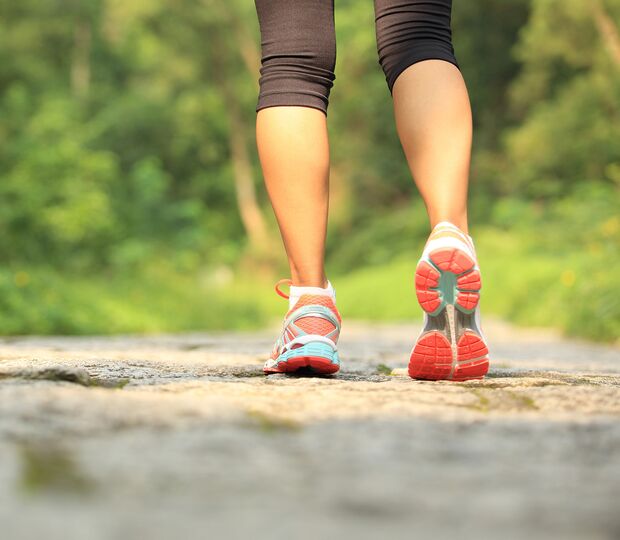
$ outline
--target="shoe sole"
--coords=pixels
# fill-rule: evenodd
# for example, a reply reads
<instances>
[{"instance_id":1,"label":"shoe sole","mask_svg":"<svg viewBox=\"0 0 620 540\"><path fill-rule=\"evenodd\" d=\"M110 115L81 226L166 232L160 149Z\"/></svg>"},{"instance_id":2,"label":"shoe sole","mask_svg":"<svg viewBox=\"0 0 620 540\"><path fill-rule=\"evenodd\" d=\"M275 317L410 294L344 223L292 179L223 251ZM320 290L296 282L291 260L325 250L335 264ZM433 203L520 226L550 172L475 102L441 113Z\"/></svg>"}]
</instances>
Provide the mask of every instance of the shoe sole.
<instances>
[{"instance_id":1,"label":"shoe sole","mask_svg":"<svg viewBox=\"0 0 620 540\"><path fill-rule=\"evenodd\" d=\"M269 368L264 368L265 374L282 373L291 373L309 370L314 373L319 374L333 374L339 371L340 367L338 352L325 343L309 343L300 347L288 351L279 356L275 365Z\"/></svg>"},{"instance_id":2,"label":"shoe sole","mask_svg":"<svg viewBox=\"0 0 620 540\"><path fill-rule=\"evenodd\" d=\"M483 378L489 369L488 348L475 321L475 310L479 302L481 283L480 272L472 258L465 251L452 247L435 249L417 264L415 281L417 298L420 305L427 315L427 322L411 353L408 372L411 377L416 379L464 381Z\"/></svg>"}]
</instances>

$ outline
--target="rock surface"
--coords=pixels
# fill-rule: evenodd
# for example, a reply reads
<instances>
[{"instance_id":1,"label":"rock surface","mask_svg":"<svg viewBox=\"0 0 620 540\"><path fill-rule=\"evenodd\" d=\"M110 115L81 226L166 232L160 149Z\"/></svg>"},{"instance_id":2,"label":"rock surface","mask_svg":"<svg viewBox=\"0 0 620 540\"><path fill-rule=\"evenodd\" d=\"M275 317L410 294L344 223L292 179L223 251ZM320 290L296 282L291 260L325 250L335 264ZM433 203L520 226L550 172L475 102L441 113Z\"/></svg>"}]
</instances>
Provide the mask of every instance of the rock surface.
<instances>
[{"instance_id":1,"label":"rock surface","mask_svg":"<svg viewBox=\"0 0 620 540\"><path fill-rule=\"evenodd\" d=\"M419 326L347 324L340 345L344 369L333 378L262 376L261 365L275 332L144 337L16 338L0 340L0 520L3 539L266 538L447 538L513 538L612 539L620 536L620 348L565 340L548 331L520 330L495 320L484 324L491 343L491 371L485 380L460 383L411 381L403 370Z\"/></svg>"}]
</instances>

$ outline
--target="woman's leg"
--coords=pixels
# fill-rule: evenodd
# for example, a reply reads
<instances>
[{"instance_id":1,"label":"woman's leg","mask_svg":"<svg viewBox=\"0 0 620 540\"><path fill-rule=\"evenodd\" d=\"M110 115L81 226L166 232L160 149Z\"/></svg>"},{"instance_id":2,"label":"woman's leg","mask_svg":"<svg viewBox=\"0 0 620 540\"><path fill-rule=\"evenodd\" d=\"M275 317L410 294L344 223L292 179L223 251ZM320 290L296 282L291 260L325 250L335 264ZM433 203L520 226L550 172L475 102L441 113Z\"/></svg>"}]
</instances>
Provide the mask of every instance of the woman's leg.
<instances>
[{"instance_id":1,"label":"woman's leg","mask_svg":"<svg viewBox=\"0 0 620 540\"><path fill-rule=\"evenodd\" d=\"M416 269L415 282L417 298L425 313L424 326L411 352L408 372L412 378L463 380L483 377L488 369L488 349L481 331L478 306L481 281L473 240L467 233L467 192L472 134L471 110L465 84L456 63L452 46L450 24L451 0L375 0L379 58L394 98L394 108L398 133L412 174L427 207L432 230Z\"/></svg>"},{"instance_id":2,"label":"woman's leg","mask_svg":"<svg viewBox=\"0 0 620 540\"><path fill-rule=\"evenodd\" d=\"M469 99L461 73L453 64L440 60L427 60L408 67L397 79L393 89L394 107L397 130L413 177L426 205L432 227L443 221L452 222L467 234L467 197L472 135L472 123Z\"/></svg>"},{"instance_id":3,"label":"woman's leg","mask_svg":"<svg viewBox=\"0 0 620 540\"><path fill-rule=\"evenodd\" d=\"M256 132L258 149L266 186L280 229L288 257L293 284L299 286L327 287L323 261L328 209L329 153L326 114L330 89L333 83L336 51L333 6L333 0L322 0L310 2L303 0L255 0L261 31L262 61Z\"/></svg>"},{"instance_id":4,"label":"woman's leg","mask_svg":"<svg viewBox=\"0 0 620 540\"><path fill-rule=\"evenodd\" d=\"M385 72L388 85L393 95L397 130L413 177L426 205L432 227L442 221L450 221L467 233L467 194L472 132L471 111L466 87L456 62L451 41L451 0L375 0L377 41L380 61Z\"/></svg>"},{"instance_id":5,"label":"woman's leg","mask_svg":"<svg viewBox=\"0 0 620 540\"><path fill-rule=\"evenodd\" d=\"M316 109L304 107L290 107L281 106L261 109L257 116L257 144L266 186L280 229L288 257L293 285L327 287L323 261L328 211L328 186L329 152L325 114Z\"/></svg>"},{"instance_id":6,"label":"woman's leg","mask_svg":"<svg viewBox=\"0 0 620 540\"><path fill-rule=\"evenodd\" d=\"M266 185L279 225L289 259L292 281L288 309L282 331L264 367L265 373L280 373L308 369L327 375L339 370L337 346L341 323L333 289L326 279L323 262L328 208L329 155L326 116L329 93L334 80L335 40L333 0L255 0L261 31L262 61L257 121L257 143Z\"/></svg>"}]
</instances>

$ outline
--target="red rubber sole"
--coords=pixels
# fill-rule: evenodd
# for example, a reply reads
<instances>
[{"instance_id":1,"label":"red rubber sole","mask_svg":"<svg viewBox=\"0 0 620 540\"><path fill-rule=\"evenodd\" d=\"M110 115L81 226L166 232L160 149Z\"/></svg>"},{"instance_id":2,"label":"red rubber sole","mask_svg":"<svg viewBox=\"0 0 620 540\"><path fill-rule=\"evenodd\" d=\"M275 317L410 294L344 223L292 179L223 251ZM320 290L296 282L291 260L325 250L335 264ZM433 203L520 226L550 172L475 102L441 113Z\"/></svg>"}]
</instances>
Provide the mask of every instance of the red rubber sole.
<instances>
[{"instance_id":1,"label":"red rubber sole","mask_svg":"<svg viewBox=\"0 0 620 540\"><path fill-rule=\"evenodd\" d=\"M408 370L409 375L414 379L465 381L472 379L479 379L485 376L489 368L488 349L481 337L472 332L465 332L457 343L457 354L456 362L453 361L453 353L450 343L442 333L435 331L423 335L416 344L411 355Z\"/></svg>"},{"instance_id":2,"label":"red rubber sole","mask_svg":"<svg viewBox=\"0 0 620 540\"><path fill-rule=\"evenodd\" d=\"M472 313L478 305L480 297L481 279L479 270L475 268L475 262L468 254L457 248L443 248L430 252L429 257L432 264L422 259L416 269L415 281L417 298L422 308L430 317L445 316L443 312L447 305L453 302L444 300L448 293L452 294L454 308L464 313ZM463 381L483 378L489 368L488 349L482 337L475 332L465 330L458 340L454 351L447 336L439 330L433 330L421 335L411 353L408 372L412 378L430 380L442 380ZM451 284L448 291L440 289L441 282ZM443 276L446 272L455 275L448 280Z\"/></svg>"},{"instance_id":3,"label":"red rubber sole","mask_svg":"<svg viewBox=\"0 0 620 540\"><path fill-rule=\"evenodd\" d=\"M302 369L309 369L318 374L333 374L339 371L340 366L325 358L312 356L301 356L299 357L294 357L279 363L273 368L264 369L264 373L293 373Z\"/></svg>"},{"instance_id":4,"label":"red rubber sole","mask_svg":"<svg viewBox=\"0 0 620 540\"><path fill-rule=\"evenodd\" d=\"M481 279L480 272L475 268L475 262L464 252L456 248L442 248L429 253L429 257L434 266L423 260L417 265L415 278L416 294L420 306L429 314L435 313L439 308L443 307L439 287L442 273L449 272L456 275L456 304L465 311L471 312L477 306L480 297Z\"/></svg>"}]
</instances>

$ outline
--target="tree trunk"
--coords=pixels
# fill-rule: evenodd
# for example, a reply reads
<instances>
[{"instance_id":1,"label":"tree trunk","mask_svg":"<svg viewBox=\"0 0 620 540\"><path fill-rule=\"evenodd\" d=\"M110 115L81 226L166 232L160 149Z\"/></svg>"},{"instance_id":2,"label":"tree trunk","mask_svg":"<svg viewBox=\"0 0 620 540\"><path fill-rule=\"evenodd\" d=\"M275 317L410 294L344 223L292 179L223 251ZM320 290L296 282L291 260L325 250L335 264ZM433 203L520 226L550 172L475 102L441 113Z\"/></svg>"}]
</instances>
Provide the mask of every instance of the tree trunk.
<instances>
[{"instance_id":1,"label":"tree trunk","mask_svg":"<svg viewBox=\"0 0 620 540\"><path fill-rule=\"evenodd\" d=\"M616 67L620 69L620 35L617 26L611 17L607 12L601 0L592 0L592 12L597 29Z\"/></svg>"},{"instance_id":2,"label":"tree trunk","mask_svg":"<svg viewBox=\"0 0 620 540\"><path fill-rule=\"evenodd\" d=\"M227 106L230 120L229 139L233 169L237 204L242 222L246 231L251 247L257 251L263 251L268 243L267 229L259 206L257 201L252 168L245 137L246 130L236 103L231 98Z\"/></svg>"},{"instance_id":3,"label":"tree trunk","mask_svg":"<svg viewBox=\"0 0 620 540\"><path fill-rule=\"evenodd\" d=\"M216 56L214 63L215 82L219 86L225 103L227 115L230 123L228 137L233 169L237 204L241 219L247 235L252 253L266 254L270 245L268 229L257 200L251 161L247 145L248 126L245 122L230 76L231 65L227 63L233 59ZM244 63L249 70L257 69L260 64L260 57L250 37L240 29L238 24L231 18L227 27L232 26ZM226 40L217 30L212 36L212 43L221 51L227 51ZM224 21L230 16L225 5L218 4L213 7L225 14ZM207 2L210 6L213 2Z\"/></svg>"},{"instance_id":4,"label":"tree trunk","mask_svg":"<svg viewBox=\"0 0 620 540\"><path fill-rule=\"evenodd\" d=\"M87 95L90 87L91 70L90 65L92 34L90 22L82 20L77 20L74 27L74 44L71 67L71 88L73 96L77 98L82 98Z\"/></svg>"},{"instance_id":5,"label":"tree trunk","mask_svg":"<svg viewBox=\"0 0 620 540\"><path fill-rule=\"evenodd\" d=\"M225 2L213 2L208 0L209 5L213 8L218 9L223 18L225 19L228 27L231 28L237 42L240 55L247 69L256 83L261 64L261 52L248 28L243 23L243 19L231 9L229 5Z\"/></svg>"}]
</instances>

